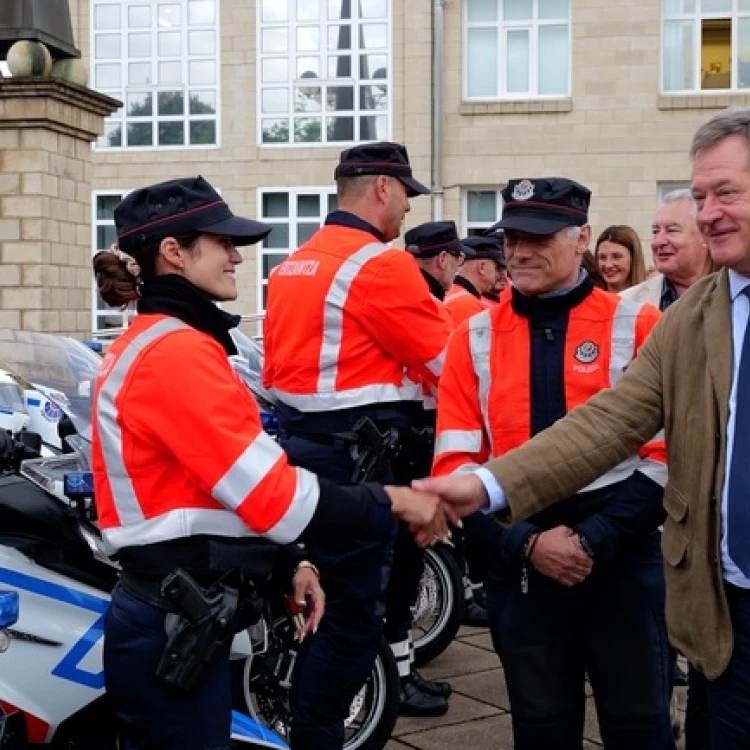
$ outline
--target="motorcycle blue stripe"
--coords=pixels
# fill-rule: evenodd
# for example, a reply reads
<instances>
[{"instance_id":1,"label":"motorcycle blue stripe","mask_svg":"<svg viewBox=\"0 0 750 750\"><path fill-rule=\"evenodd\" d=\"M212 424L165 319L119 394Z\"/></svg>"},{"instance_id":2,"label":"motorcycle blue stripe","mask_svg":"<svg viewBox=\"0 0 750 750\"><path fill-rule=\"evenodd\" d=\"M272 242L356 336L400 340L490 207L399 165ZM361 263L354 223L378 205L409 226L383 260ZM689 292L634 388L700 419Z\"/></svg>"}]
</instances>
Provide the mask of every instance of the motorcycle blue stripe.
<instances>
[{"instance_id":1,"label":"motorcycle blue stripe","mask_svg":"<svg viewBox=\"0 0 750 750\"><path fill-rule=\"evenodd\" d=\"M232 715L232 733L233 737L246 738L253 741L257 747L279 748L288 749L288 745L284 741L271 731L264 727L254 720L233 710Z\"/></svg>"}]
</instances>

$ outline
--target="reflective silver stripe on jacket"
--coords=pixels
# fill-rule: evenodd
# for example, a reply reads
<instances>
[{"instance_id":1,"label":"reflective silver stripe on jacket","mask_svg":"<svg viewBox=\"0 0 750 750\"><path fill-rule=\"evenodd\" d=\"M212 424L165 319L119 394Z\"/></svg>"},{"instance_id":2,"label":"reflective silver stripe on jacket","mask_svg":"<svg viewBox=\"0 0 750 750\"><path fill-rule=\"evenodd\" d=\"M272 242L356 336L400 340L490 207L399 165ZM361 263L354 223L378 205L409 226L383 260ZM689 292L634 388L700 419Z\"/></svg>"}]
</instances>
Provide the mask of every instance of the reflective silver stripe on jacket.
<instances>
[{"instance_id":1,"label":"reflective silver stripe on jacket","mask_svg":"<svg viewBox=\"0 0 750 750\"><path fill-rule=\"evenodd\" d=\"M627 367L634 358L635 353L637 318L643 304L629 300L620 299L613 318L609 376L610 386L614 386L619 380Z\"/></svg>"},{"instance_id":2,"label":"reflective silver stripe on jacket","mask_svg":"<svg viewBox=\"0 0 750 750\"><path fill-rule=\"evenodd\" d=\"M321 393L309 394L301 394L289 392L276 388L269 389L271 394L278 400L302 412L312 412L341 409L377 403L407 401L420 401L422 397L422 389L420 384L406 380L402 385L388 384L374 384L352 389Z\"/></svg>"},{"instance_id":3,"label":"reflective silver stripe on jacket","mask_svg":"<svg viewBox=\"0 0 750 750\"><path fill-rule=\"evenodd\" d=\"M469 318L469 341L472 361L478 381L478 392L480 408L483 416L485 430L490 441L490 451L494 456L489 416L489 396L491 385L491 372L489 360L492 342L492 330L489 310L485 310Z\"/></svg>"},{"instance_id":4,"label":"reflective silver stripe on jacket","mask_svg":"<svg viewBox=\"0 0 750 750\"><path fill-rule=\"evenodd\" d=\"M444 365L447 353L448 346L446 345L437 357L426 364L427 369L433 374L438 377L441 375Z\"/></svg>"},{"instance_id":5,"label":"reflective silver stripe on jacket","mask_svg":"<svg viewBox=\"0 0 750 750\"><path fill-rule=\"evenodd\" d=\"M115 401L131 367L140 354L155 341L173 332L189 328L187 324L174 318L167 318L151 326L132 340L115 361L110 371L105 376L98 393L97 406L98 427L103 458L117 514L122 525L132 525L144 520L144 516L123 461L122 431L118 422L118 411Z\"/></svg>"},{"instance_id":6,"label":"reflective silver stripe on jacket","mask_svg":"<svg viewBox=\"0 0 750 750\"><path fill-rule=\"evenodd\" d=\"M318 392L334 392L338 371L339 355L342 342L344 309L353 282L366 263L373 258L389 250L388 246L381 243L371 243L364 246L343 262L334 277L324 302L324 329L319 364Z\"/></svg>"},{"instance_id":7,"label":"reflective silver stripe on jacket","mask_svg":"<svg viewBox=\"0 0 750 750\"><path fill-rule=\"evenodd\" d=\"M435 448L435 456L450 452L461 452L476 453L481 450L482 438L482 430L459 430L453 429L443 431L437 436Z\"/></svg>"}]
</instances>

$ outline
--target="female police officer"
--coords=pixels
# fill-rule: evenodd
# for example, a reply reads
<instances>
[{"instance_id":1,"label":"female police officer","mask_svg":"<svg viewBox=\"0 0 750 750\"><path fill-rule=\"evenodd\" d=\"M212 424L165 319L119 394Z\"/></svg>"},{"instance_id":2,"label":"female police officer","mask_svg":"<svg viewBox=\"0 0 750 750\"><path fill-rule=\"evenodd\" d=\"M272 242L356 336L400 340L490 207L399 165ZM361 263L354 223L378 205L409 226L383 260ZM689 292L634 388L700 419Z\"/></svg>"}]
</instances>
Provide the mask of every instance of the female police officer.
<instances>
[{"instance_id":1,"label":"female police officer","mask_svg":"<svg viewBox=\"0 0 750 750\"><path fill-rule=\"evenodd\" d=\"M100 294L107 303L120 306L136 300L139 315L107 351L96 386L94 402L93 461L97 506L102 534L122 565L123 573L105 620L104 670L106 687L121 731L121 748L229 748L231 705L228 656L239 578L265 578L278 563L280 546L305 538L321 539L354 533L391 534L392 513L414 524L429 524L435 513L437 499L405 489L367 485L344 489L290 464L277 444L263 432L255 403L232 369L226 354L236 353L228 331L239 322L214 304L237 298L235 271L242 258L234 246L253 244L268 235L270 226L234 216L225 202L202 177L169 181L131 192L114 210L119 245L94 256L94 269ZM294 596L308 602L310 629L322 617L323 599L314 567L304 561L294 571Z\"/></svg>"}]
</instances>

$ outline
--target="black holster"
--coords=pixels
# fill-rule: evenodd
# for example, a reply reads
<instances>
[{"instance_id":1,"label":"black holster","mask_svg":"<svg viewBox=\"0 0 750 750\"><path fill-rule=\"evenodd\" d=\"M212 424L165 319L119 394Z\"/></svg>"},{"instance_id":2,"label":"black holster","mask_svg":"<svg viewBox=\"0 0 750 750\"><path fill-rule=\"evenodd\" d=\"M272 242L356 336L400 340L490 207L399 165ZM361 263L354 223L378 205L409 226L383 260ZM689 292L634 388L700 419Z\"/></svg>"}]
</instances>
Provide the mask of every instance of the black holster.
<instances>
[{"instance_id":1,"label":"black holster","mask_svg":"<svg viewBox=\"0 0 750 750\"><path fill-rule=\"evenodd\" d=\"M394 427L386 427L382 433L370 417L361 417L353 427L351 433L351 453L355 466L351 480L352 485L380 479L389 468L401 449L400 431Z\"/></svg>"}]
</instances>

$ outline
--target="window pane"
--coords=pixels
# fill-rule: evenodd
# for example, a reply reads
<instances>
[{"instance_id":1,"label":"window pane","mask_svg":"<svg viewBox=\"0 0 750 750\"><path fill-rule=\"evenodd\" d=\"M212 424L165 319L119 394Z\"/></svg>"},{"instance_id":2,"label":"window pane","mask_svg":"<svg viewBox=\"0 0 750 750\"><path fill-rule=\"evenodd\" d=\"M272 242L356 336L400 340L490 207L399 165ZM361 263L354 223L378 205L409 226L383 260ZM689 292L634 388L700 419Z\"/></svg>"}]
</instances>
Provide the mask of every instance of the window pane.
<instances>
[{"instance_id":1,"label":"window pane","mask_svg":"<svg viewBox=\"0 0 750 750\"><path fill-rule=\"evenodd\" d=\"M288 52L288 29L284 28L267 28L262 30L261 35L261 49L263 53L276 52Z\"/></svg>"},{"instance_id":2,"label":"window pane","mask_svg":"<svg viewBox=\"0 0 750 750\"><path fill-rule=\"evenodd\" d=\"M289 226L285 224L276 224L269 235L263 240L263 248L280 249L289 249Z\"/></svg>"},{"instance_id":3,"label":"window pane","mask_svg":"<svg viewBox=\"0 0 750 750\"><path fill-rule=\"evenodd\" d=\"M365 110L386 110L388 101L387 94L387 88L384 84L383 86L364 86L360 87L360 109Z\"/></svg>"},{"instance_id":4,"label":"window pane","mask_svg":"<svg viewBox=\"0 0 750 750\"><path fill-rule=\"evenodd\" d=\"M351 55L341 55L328 57L328 78L346 78L351 77L352 73Z\"/></svg>"},{"instance_id":5,"label":"window pane","mask_svg":"<svg viewBox=\"0 0 750 750\"><path fill-rule=\"evenodd\" d=\"M326 108L329 111L352 111L354 108L354 87L350 86L332 86L327 89Z\"/></svg>"},{"instance_id":6,"label":"window pane","mask_svg":"<svg viewBox=\"0 0 750 750\"><path fill-rule=\"evenodd\" d=\"M297 244L301 245L307 241L321 227L319 221L314 223L297 223Z\"/></svg>"},{"instance_id":7,"label":"window pane","mask_svg":"<svg viewBox=\"0 0 750 750\"><path fill-rule=\"evenodd\" d=\"M165 57L176 57L181 55L181 36L180 32L160 32L158 36L158 51L160 56Z\"/></svg>"},{"instance_id":8,"label":"window pane","mask_svg":"<svg viewBox=\"0 0 750 750\"><path fill-rule=\"evenodd\" d=\"M184 145L184 123L180 121L178 122L163 122L159 123L159 145Z\"/></svg>"},{"instance_id":9,"label":"window pane","mask_svg":"<svg viewBox=\"0 0 750 750\"><path fill-rule=\"evenodd\" d=\"M569 0L539 0L538 12L540 19L567 19L569 16Z\"/></svg>"},{"instance_id":10,"label":"window pane","mask_svg":"<svg viewBox=\"0 0 750 750\"><path fill-rule=\"evenodd\" d=\"M189 54L194 55L214 55L216 51L216 36L214 31L204 30L200 31L189 31Z\"/></svg>"},{"instance_id":11,"label":"window pane","mask_svg":"<svg viewBox=\"0 0 750 750\"><path fill-rule=\"evenodd\" d=\"M387 14L387 7L386 0L359 0L360 17L364 19L375 18L385 18Z\"/></svg>"},{"instance_id":12,"label":"window pane","mask_svg":"<svg viewBox=\"0 0 750 750\"><path fill-rule=\"evenodd\" d=\"M742 11L746 11L750 10L750 0L738 0L739 4L739 10Z\"/></svg>"},{"instance_id":13,"label":"window pane","mask_svg":"<svg viewBox=\"0 0 750 750\"><path fill-rule=\"evenodd\" d=\"M320 59L317 57L297 57L296 77L301 78L315 78L320 76Z\"/></svg>"},{"instance_id":14,"label":"window pane","mask_svg":"<svg viewBox=\"0 0 750 750\"><path fill-rule=\"evenodd\" d=\"M672 14L695 13L695 0L664 0L664 13L668 15Z\"/></svg>"},{"instance_id":15,"label":"window pane","mask_svg":"<svg viewBox=\"0 0 750 750\"><path fill-rule=\"evenodd\" d=\"M351 4L347 2L343 2L342 0L328 0L328 20L351 19Z\"/></svg>"},{"instance_id":16,"label":"window pane","mask_svg":"<svg viewBox=\"0 0 750 750\"><path fill-rule=\"evenodd\" d=\"M297 20L302 21L318 20L319 16L319 0L296 0L297 9L296 10L296 14Z\"/></svg>"},{"instance_id":17,"label":"window pane","mask_svg":"<svg viewBox=\"0 0 750 750\"><path fill-rule=\"evenodd\" d=\"M507 32L506 68L507 84L507 93L525 93L529 91L529 32L525 30L515 30Z\"/></svg>"},{"instance_id":18,"label":"window pane","mask_svg":"<svg viewBox=\"0 0 750 750\"><path fill-rule=\"evenodd\" d=\"M215 84L215 62L211 60L209 61L190 61L189 66L189 84L194 85Z\"/></svg>"},{"instance_id":19,"label":"window pane","mask_svg":"<svg viewBox=\"0 0 750 750\"><path fill-rule=\"evenodd\" d=\"M188 7L188 23L191 25L209 25L216 23L215 10L215 0L190 0Z\"/></svg>"},{"instance_id":20,"label":"window pane","mask_svg":"<svg viewBox=\"0 0 750 750\"><path fill-rule=\"evenodd\" d=\"M328 28L328 50L338 50L345 51L351 49L351 26L347 25L333 25Z\"/></svg>"},{"instance_id":21,"label":"window pane","mask_svg":"<svg viewBox=\"0 0 750 750\"><path fill-rule=\"evenodd\" d=\"M122 126L120 121L111 121L106 123L103 137L98 141L98 145L115 148L116 147L122 147Z\"/></svg>"},{"instance_id":22,"label":"window pane","mask_svg":"<svg viewBox=\"0 0 750 750\"><path fill-rule=\"evenodd\" d=\"M97 237L97 250L102 250L107 249L116 242L117 238L116 229L114 225L107 225L105 226L98 226L96 231Z\"/></svg>"},{"instance_id":23,"label":"window pane","mask_svg":"<svg viewBox=\"0 0 750 750\"><path fill-rule=\"evenodd\" d=\"M180 115L184 114L184 94L180 91L174 91L172 92L159 92L157 101L158 111L158 115Z\"/></svg>"},{"instance_id":24,"label":"window pane","mask_svg":"<svg viewBox=\"0 0 750 750\"><path fill-rule=\"evenodd\" d=\"M134 117L152 116L153 112L153 105L152 94L150 93L132 93L127 95L127 115Z\"/></svg>"},{"instance_id":25,"label":"window pane","mask_svg":"<svg viewBox=\"0 0 750 750\"><path fill-rule=\"evenodd\" d=\"M471 191L467 193L467 221L474 223L493 223L497 220L496 213L496 204L497 206L496 193L493 191Z\"/></svg>"},{"instance_id":26,"label":"window pane","mask_svg":"<svg viewBox=\"0 0 750 750\"><path fill-rule=\"evenodd\" d=\"M289 111L289 100L288 89L277 89L263 89L261 95L261 110L263 114L286 113Z\"/></svg>"},{"instance_id":27,"label":"window pane","mask_svg":"<svg viewBox=\"0 0 750 750\"><path fill-rule=\"evenodd\" d=\"M97 34L95 37L95 57L98 59L119 59L121 56L121 38L119 33L117 34Z\"/></svg>"},{"instance_id":28,"label":"window pane","mask_svg":"<svg viewBox=\"0 0 750 750\"><path fill-rule=\"evenodd\" d=\"M173 84L182 82L182 64L179 60L174 62L160 62L158 66L159 74L159 84Z\"/></svg>"},{"instance_id":29,"label":"window pane","mask_svg":"<svg viewBox=\"0 0 750 750\"><path fill-rule=\"evenodd\" d=\"M497 0L468 0L468 19L469 23L487 22L495 22L497 19L497 8L498 4Z\"/></svg>"},{"instance_id":30,"label":"window pane","mask_svg":"<svg viewBox=\"0 0 750 750\"><path fill-rule=\"evenodd\" d=\"M750 88L750 19L746 18L742 18L738 20L737 32L738 40L738 80L737 84L738 88Z\"/></svg>"},{"instance_id":31,"label":"window pane","mask_svg":"<svg viewBox=\"0 0 750 750\"><path fill-rule=\"evenodd\" d=\"M144 5L138 5L128 7L128 24L130 28L147 27L151 26L151 10L150 6Z\"/></svg>"},{"instance_id":32,"label":"window pane","mask_svg":"<svg viewBox=\"0 0 750 750\"><path fill-rule=\"evenodd\" d=\"M278 120L266 119L262 119L262 143L289 143L289 124L287 119Z\"/></svg>"},{"instance_id":33,"label":"window pane","mask_svg":"<svg viewBox=\"0 0 750 750\"><path fill-rule=\"evenodd\" d=\"M174 28L181 25L181 8L179 4L160 4L158 7L158 26L161 28Z\"/></svg>"},{"instance_id":34,"label":"window pane","mask_svg":"<svg viewBox=\"0 0 750 750\"><path fill-rule=\"evenodd\" d=\"M568 25L563 25L539 26L538 63L538 91L539 95L560 94L568 94L568 87L569 54L568 47Z\"/></svg>"},{"instance_id":35,"label":"window pane","mask_svg":"<svg viewBox=\"0 0 750 750\"><path fill-rule=\"evenodd\" d=\"M731 12L732 6L732 0L701 0L700 5L700 11L702 14L722 12Z\"/></svg>"},{"instance_id":36,"label":"window pane","mask_svg":"<svg viewBox=\"0 0 750 750\"><path fill-rule=\"evenodd\" d=\"M503 5L503 16L504 20L531 20L532 16L532 12L533 0L504 0Z\"/></svg>"},{"instance_id":37,"label":"window pane","mask_svg":"<svg viewBox=\"0 0 750 750\"><path fill-rule=\"evenodd\" d=\"M128 53L130 57L140 58L141 57L149 57L151 54L151 33L137 33L135 34L129 34L128 45Z\"/></svg>"},{"instance_id":38,"label":"window pane","mask_svg":"<svg viewBox=\"0 0 750 750\"><path fill-rule=\"evenodd\" d=\"M288 60L285 58L267 58L262 60L261 65L261 79L263 83L275 83L288 81L289 74L288 65Z\"/></svg>"},{"instance_id":39,"label":"window pane","mask_svg":"<svg viewBox=\"0 0 750 750\"><path fill-rule=\"evenodd\" d=\"M387 47L387 28L386 24L362 24L360 27L360 47L367 50L374 49L383 49Z\"/></svg>"},{"instance_id":40,"label":"window pane","mask_svg":"<svg viewBox=\"0 0 750 750\"><path fill-rule=\"evenodd\" d=\"M120 79L121 67L119 63L117 64L97 64L95 67L95 73L96 87L100 89L117 88L121 86L121 77Z\"/></svg>"},{"instance_id":41,"label":"window pane","mask_svg":"<svg viewBox=\"0 0 750 750\"><path fill-rule=\"evenodd\" d=\"M360 55L360 78L364 79L381 78L387 78L387 59L385 55L371 54L367 55Z\"/></svg>"},{"instance_id":42,"label":"window pane","mask_svg":"<svg viewBox=\"0 0 750 750\"><path fill-rule=\"evenodd\" d=\"M321 212L320 207L320 196L316 194L301 194L297 196L297 215L300 217L319 217Z\"/></svg>"},{"instance_id":43,"label":"window pane","mask_svg":"<svg viewBox=\"0 0 750 750\"><path fill-rule=\"evenodd\" d=\"M212 120L208 121L192 121L189 123L190 131L190 143L194 145L212 145L216 144L216 122Z\"/></svg>"},{"instance_id":44,"label":"window pane","mask_svg":"<svg viewBox=\"0 0 750 750\"><path fill-rule=\"evenodd\" d=\"M360 117L360 129L359 140L385 140L387 129L387 117L378 115L380 116L366 116Z\"/></svg>"},{"instance_id":45,"label":"window pane","mask_svg":"<svg viewBox=\"0 0 750 750\"><path fill-rule=\"evenodd\" d=\"M664 49L664 91L671 91L685 90L694 88L694 62L693 23L689 21L665 21L663 45Z\"/></svg>"},{"instance_id":46,"label":"window pane","mask_svg":"<svg viewBox=\"0 0 750 750\"><path fill-rule=\"evenodd\" d=\"M300 113L321 112L321 88L318 86L303 86L305 87L296 88L294 94L294 111Z\"/></svg>"},{"instance_id":47,"label":"window pane","mask_svg":"<svg viewBox=\"0 0 750 750\"><path fill-rule=\"evenodd\" d=\"M262 214L263 218L276 218L289 216L289 194L280 192L278 193L264 193L262 199Z\"/></svg>"},{"instance_id":48,"label":"window pane","mask_svg":"<svg viewBox=\"0 0 750 750\"><path fill-rule=\"evenodd\" d=\"M96 198L97 220L114 220L114 210L120 201L122 197L121 195L101 195ZM97 248L101 249L107 247L111 244L111 240L105 244L99 243Z\"/></svg>"},{"instance_id":49,"label":"window pane","mask_svg":"<svg viewBox=\"0 0 750 750\"><path fill-rule=\"evenodd\" d=\"M116 4L108 4L106 5L96 5L94 11L94 30L120 29L121 11L120 5Z\"/></svg>"},{"instance_id":50,"label":"window pane","mask_svg":"<svg viewBox=\"0 0 750 750\"><path fill-rule=\"evenodd\" d=\"M189 102L189 110L190 114L216 114L216 104L217 100L216 93L212 91L194 91L190 93Z\"/></svg>"},{"instance_id":51,"label":"window pane","mask_svg":"<svg viewBox=\"0 0 750 750\"><path fill-rule=\"evenodd\" d=\"M272 270L281 263L288 257L288 253L278 253L268 254L264 253L262 257L263 276L267 278Z\"/></svg>"},{"instance_id":52,"label":"window pane","mask_svg":"<svg viewBox=\"0 0 750 750\"><path fill-rule=\"evenodd\" d=\"M153 131L151 123L130 123L127 127L127 146L153 146Z\"/></svg>"},{"instance_id":53,"label":"window pane","mask_svg":"<svg viewBox=\"0 0 750 750\"><path fill-rule=\"evenodd\" d=\"M298 51L318 51L320 46L320 27L297 27L297 47Z\"/></svg>"},{"instance_id":54,"label":"window pane","mask_svg":"<svg viewBox=\"0 0 750 750\"><path fill-rule=\"evenodd\" d=\"M328 195L328 213L332 212L338 209L338 200L337 195L334 193Z\"/></svg>"},{"instance_id":55,"label":"window pane","mask_svg":"<svg viewBox=\"0 0 750 750\"><path fill-rule=\"evenodd\" d=\"M332 142L335 141L350 141L354 140L354 116L347 117L333 117L327 118L326 124L327 140Z\"/></svg>"},{"instance_id":56,"label":"window pane","mask_svg":"<svg viewBox=\"0 0 750 750\"><path fill-rule=\"evenodd\" d=\"M731 23L729 19L702 20L701 68L702 72L701 88L705 90L712 89L728 89L731 85Z\"/></svg>"},{"instance_id":57,"label":"window pane","mask_svg":"<svg viewBox=\"0 0 750 750\"><path fill-rule=\"evenodd\" d=\"M286 0L262 0L261 18L263 22L282 22L287 20L287 4Z\"/></svg>"},{"instance_id":58,"label":"window pane","mask_svg":"<svg viewBox=\"0 0 750 750\"><path fill-rule=\"evenodd\" d=\"M152 66L150 62L144 63L130 63L128 67L128 81L130 85L142 85L151 83L151 74Z\"/></svg>"},{"instance_id":59,"label":"window pane","mask_svg":"<svg viewBox=\"0 0 750 750\"><path fill-rule=\"evenodd\" d=\"M321 120L317 118L302 118L294 120L294 142L321 142L322 138L321 127Z\"/></svg>"},{"instance_id":60,"label":"window pane","mask_svg":"<svg viewBox=\"0 0 750 750\"><path fill-rule=\"evenodd\" d=\"M489 97L498 95L498 33L496 28L475 28L468 31L467 93L469 97Z\"/></svg>"}]
</instances>

